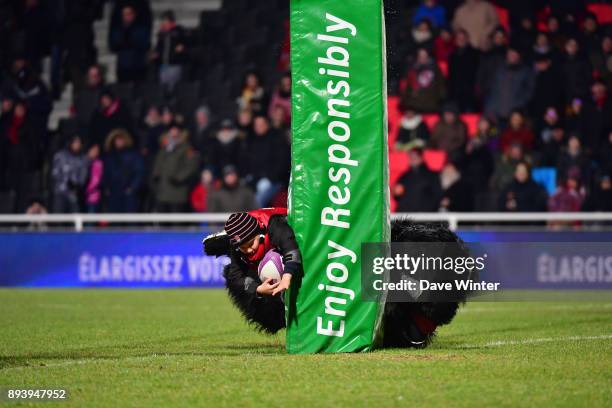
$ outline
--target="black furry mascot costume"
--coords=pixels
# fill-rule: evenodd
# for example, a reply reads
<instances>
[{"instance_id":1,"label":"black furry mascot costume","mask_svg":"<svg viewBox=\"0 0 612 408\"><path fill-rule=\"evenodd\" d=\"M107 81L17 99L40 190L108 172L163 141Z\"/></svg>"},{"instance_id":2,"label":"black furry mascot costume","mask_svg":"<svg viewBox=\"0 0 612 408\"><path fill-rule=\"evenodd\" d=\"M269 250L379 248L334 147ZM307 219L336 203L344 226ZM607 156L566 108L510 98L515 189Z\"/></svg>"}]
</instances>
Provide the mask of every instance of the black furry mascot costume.
<instances>
[{"instance_id":1,"label":"black furry mascot costume","mask_svg":"<svg viewBox=\"0 0 612 408\"><path fill-rule=\"evenodd\" d=\"M257 285L261 284L256 272L231 244L229 234L225 232L205 237L204 244L205 252L210 255L229 255L231 260L224 270L224 275L229 296L234 304L241 312L247 321L260 331L270 334L274 334L286 326L284 305L281 296L259 296L256 291ZM384 331L383 347L405 347L422 348L427 346L433 338L437 327L451 322L455 315L461 302L435 302L421 303L387 302L384 309L383 324ZM463 249L463 241L443 223L417 223L408 219L392 220L391 229L391 242L439 242L458 243ZM290 268L294 274L297 268L301 268L301 259L298 254L297 263L292 264L291 259L296 260L295 251L297 244L284 214L276 214L269 218L269 226L261 225L258 233L267 234L270 239L270 245L281 252L286 271L288 258Z\"/></svg>"}]
</instances>

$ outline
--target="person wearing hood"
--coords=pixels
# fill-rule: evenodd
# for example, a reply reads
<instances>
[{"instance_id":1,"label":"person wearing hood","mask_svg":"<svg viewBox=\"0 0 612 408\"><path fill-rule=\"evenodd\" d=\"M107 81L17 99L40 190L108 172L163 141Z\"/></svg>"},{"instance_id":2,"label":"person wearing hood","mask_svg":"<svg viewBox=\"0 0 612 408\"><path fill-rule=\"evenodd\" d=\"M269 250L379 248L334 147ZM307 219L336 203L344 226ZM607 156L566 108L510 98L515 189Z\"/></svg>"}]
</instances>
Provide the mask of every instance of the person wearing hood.
<instances>
[{"instance_id":1,"label":"person wearing hood","mask_svg":"<svg viewBox=\"0 0 612 408\"><path fill-rule=\"evenodd\" d=\"M524 109L530 101L533 93L534 85L534 76L532 70L523 63L520 52L514 47L509 47L506 53L506 63L499 67L495 75L492 88L486 96L485 109L487 116L493 118L499 122L504 123L509 117L512 111L519 109Z\"/></svg>"},{"instance_id":2,"label":"person wearing hood","mask_svg":"<svg viewBox=\"0 0 612 408\"><path fill-rule=\"evenodd\" d=\"M142 185L144 177L144 164L142 158L133 147L133 140L130 134L124 129L116 129L109 134L105 143L106 154L103 163L104 171L102 184L104 193L106 199L107 211L111 213L132 213L138 211L138 201L139 191Z\"/></svg>"},{"instance_id":3,"label":"person wearing hood","mask_svg":"<svg viewBox=\"0 0 612 408\"><path fill-rule=\"evenodd\" d=\"M252 190L242 183L235 165L228 165L223 168L222 177L222 183L219 189L209 191L206 203L207 211L220 213L246 211L253 209L257 207L255 196Z\"/></svg>"},{"instance_id":4,"label":"person wearing hood","mask_svg":"<svg viewBox=\"0 0 612 408\"><path fill-rule=\"evenodd\" d=\"M427 144L430 134L429 130L422 117L413 107L408 105L409 106L401 107L404 111L400 121L400 126L397 138L395 144L395 150L401 150L408 151L415 147L422 148Z\"/></svg>"},{"instance_id":5,"label":"person wearing hood","mask_svg":"<svg viewBox=\"0 0 612 408\"><path fill-rule=\"evenodd\" d=\"M446 96L445 80L442 73L428 51L421 47L417 52L416 61L408 73L406 80L406 87L403 91L402 98L402 104L406 105L410 105L424 113L436 112L440 110L440 105Z\"/></svg>"},{"instance_id":6,"label":"person wearing hood","mask_svg":"<svg viewBox=\"0 0 612 408\"><path fill-rule=\"evenodd\" d=\"M82 151L82 142L80 136L73 136L68 142L66 148L60 150L54 155L51 170L51 175L53 186L53 212L58 213L72 213L79 212L80 208L81 194L87 178L88 170L88 162L86 157Z\"/></svg>"},{"instance_id":7,"label":"person wearing hood","mask_svg":"<svg viewBox=\"0 0 612 408\"><path fill-rule=\"evenodd\" d=\"M547 208L547 195L545 189L531 178L530 166L526 162L522 161L517 164L514 173L514 178L502 191L499 197L499 210L510 212L544 212Z\"/></svg>"},{"instance_id":8,"label":"person wearing hood","mask_svg":"<svg viewBox=\"0 0 612 408\"><path fill-rule=\"evenodd\" d=\"M157 155L153 166L152 179L152 186L155 193L155 207L157 212L184 212L188 207L190 189L197 174L199 166L199 156L188 142L188 134L179 124L175 123L170 126L168 131L162 138L162 147Z\"/></svg>"}]
</instances>

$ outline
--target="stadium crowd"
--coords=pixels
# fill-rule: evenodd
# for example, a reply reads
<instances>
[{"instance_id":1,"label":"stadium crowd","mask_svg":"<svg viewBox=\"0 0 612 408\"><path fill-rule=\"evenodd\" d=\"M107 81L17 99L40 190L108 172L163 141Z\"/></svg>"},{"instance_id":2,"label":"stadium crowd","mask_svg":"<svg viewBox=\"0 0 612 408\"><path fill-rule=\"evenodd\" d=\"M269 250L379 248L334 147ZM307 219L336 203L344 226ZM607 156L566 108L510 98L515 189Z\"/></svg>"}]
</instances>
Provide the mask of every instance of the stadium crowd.
<instances>
[{"instance_id":1,"label":"stadium crowd","mask_svg":"<svg viewBox=\"0 0 612 408\"><path fill-rule=\"evenodd\" d=\"M231 212L260 206L285 205L290 168L291 77L289 73L288 1L247 2L242 0L225 1L221 10L202 13L198 28L181 27L170 9L159 16L159 32L153 33L153 14L148 0L114 0L109 21L108 48L117 56L115 83L106 83L106 68L98 62L92 23L103 16L104 0L1 0L0 5L0 99L0 192L3 212L205 212ZM396 112L390 112L391 167L402 169L392 179L391 193L398 211L612 211L612 100L607 96L612 83L612 31L604 22L612 21L610 6L575 1L395 0L386 2L390 101L395 100ZM57 129L48 129L49 113L68 82L73 88L71 116L61 120ZM47 84L41 80L45 56L50 60Z\"/></svg>"}]
</instances>

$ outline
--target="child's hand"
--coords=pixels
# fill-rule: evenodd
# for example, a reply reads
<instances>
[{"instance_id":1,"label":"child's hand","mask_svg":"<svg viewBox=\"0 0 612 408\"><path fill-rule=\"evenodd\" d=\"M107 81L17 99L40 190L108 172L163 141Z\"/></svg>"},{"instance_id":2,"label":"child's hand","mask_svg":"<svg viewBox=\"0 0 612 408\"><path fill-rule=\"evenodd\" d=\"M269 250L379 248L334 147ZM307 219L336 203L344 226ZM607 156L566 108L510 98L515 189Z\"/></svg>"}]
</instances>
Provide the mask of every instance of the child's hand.
<instances>
[{"instance_id":1,"label":"child's hand","mask_svg":"<svg viewBox=\"0 0 612 408\"><path fill-rule=\"evenodd\" d=\"M273 291L272 294L273 296L289 288L292 274L288 273L284 273L282 277L280 282L276 284L278 285L276 287Z\"/></svg>"},{"instance_id":2,"label":"child's hand","mask_svg":"<svg viewBox=\"0 0 612 408\"><path fill-rule=\"evenodd\" d=\"M274 294L274 290L279 286L280 282L272 283L272 279L268 277L262 284L257 287L256 292L260 295L266 295L270 296Z\"/></svg>"}]
</instances>

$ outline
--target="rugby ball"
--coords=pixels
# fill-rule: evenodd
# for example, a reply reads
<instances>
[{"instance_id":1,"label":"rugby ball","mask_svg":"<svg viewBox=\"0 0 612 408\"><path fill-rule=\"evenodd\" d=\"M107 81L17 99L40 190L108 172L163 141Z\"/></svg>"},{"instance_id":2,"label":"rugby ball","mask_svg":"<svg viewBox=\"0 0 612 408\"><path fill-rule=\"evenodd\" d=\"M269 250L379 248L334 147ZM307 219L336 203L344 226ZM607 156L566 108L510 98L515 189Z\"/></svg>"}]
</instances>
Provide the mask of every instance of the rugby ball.
<instances>
[{"instance_id":1,"label":"rugby ball","mask_svg":"<svg viewBox=\"0 0 612 408\"><path fill-rule=\"evenodd\" d=\"M263 283L266 279L271 278L274 283L280 281L282 275L284 271L284 268L281 255L277 251L271 250L266 253L261 261L258 266L258 274L259 278Z\"/></svg>"}]
</instances>

